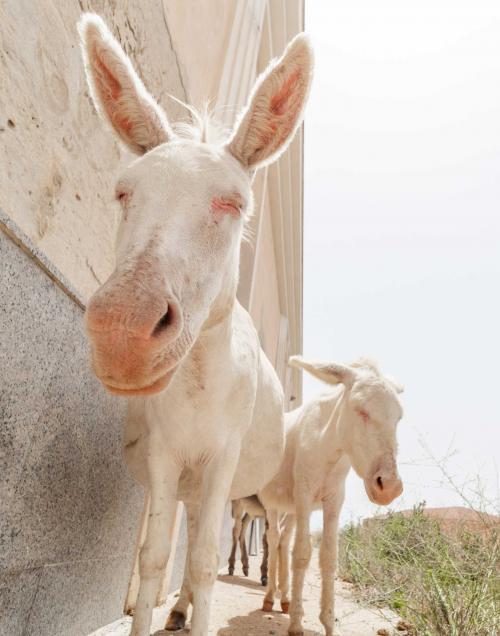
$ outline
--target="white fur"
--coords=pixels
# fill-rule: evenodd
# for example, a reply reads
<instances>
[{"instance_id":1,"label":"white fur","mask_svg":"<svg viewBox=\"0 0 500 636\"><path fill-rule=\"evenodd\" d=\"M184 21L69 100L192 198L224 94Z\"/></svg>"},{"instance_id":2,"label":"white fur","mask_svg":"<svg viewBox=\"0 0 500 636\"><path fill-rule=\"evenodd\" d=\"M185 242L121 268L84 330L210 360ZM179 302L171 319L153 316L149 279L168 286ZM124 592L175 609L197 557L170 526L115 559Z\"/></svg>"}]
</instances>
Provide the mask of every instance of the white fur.
<instances>
[{"instance_id":1,"label":"white fur","mask_svg":"<svg viewBox=\"0 0 500 636\"><path fill-rule=\"evenodd\" d=\"M252 210L251 171L264 161L271 161L287 146L302 117L311 67L308 42L301 37L263 76L252 102L233 134L230 145L204 143L207 137L189 138L180 136L140 82L127 57L99 17L87 13L79 23L88 82L97 109L129 148L141 156L119 178L117 191L123 210L117 239L115 272L90 300L85 318L91 343L94 371L110 391L130 397L125 433L125 458L132 473L149 489L151 505L145 541L139 559L141 581L132 628L132 636L149 636L151 617L159 584L170 551L168 530L173 521L177 497L187 502L190 544L186 575L193 601L192 636L207 635L211 595L218 565L218 541L226 501L258 492L278 469L284 448L282 389L274 370L264 354L249 315L236 301L240 244L245 220ZM278 130L279 138L268 138L268 149L245 148L257 135L266 106L259 97L262 88L267 98L282 87L291 65L303 79L287 84L284 105L293 104L293 113L281 113L286 128ZM236 197L238 204L227 213L213 208L214 198Z\"/></svg>"},{"instance_id":2,"label":"white fur","mask_svg":"<svg viewBox=\"0 0 500 636\"><path fill-rule=\"evenodd\" d=\"M309 516L314 508L322 507L324 519L323 537L320 552L320 566L322 575L321 620L328 636L334 633L334 602L333 579L336 562L338 518L344 497L344 482L350 467L363 479L368 496L373 501L384 504L390 503L402 490L396 462L396 426L403 413L392 381L382 375L374 364L364 360L349 366L345 365L303 361L299 356L290 359L291 366L305 369L322 380L339 387L333 392L317 398L286 415L286 448L280 470L258 495L265 507L269 524L268 534L269 554L269 583L263 608L270 611L277 591L276 574L279 548L280 570L281 605L288 606L288 545L291 534L291 525L297 524L293 558L293 584L290 610L291 618L289 634L302 634L302 591L305 573L311 554L309 534ZM279 523L279 513L289 514L285 537Z\"/></svg>"}]
</instances>

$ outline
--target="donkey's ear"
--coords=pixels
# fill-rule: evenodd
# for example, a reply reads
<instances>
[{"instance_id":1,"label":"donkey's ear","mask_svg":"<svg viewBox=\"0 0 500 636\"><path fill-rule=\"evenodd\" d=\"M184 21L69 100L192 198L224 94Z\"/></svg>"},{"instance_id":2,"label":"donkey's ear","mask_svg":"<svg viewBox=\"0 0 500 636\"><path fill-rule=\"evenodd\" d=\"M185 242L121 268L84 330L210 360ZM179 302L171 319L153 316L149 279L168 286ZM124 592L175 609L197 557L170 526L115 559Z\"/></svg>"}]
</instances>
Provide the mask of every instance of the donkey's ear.
<instances>
[{"instance_id":1,"label":"donkey's ear","mask_svg":"<svg viewBox=\"0 0 500 636\"><path fill-rule=\"evenodd\" d=\"M105 122L109 123L129 149L138 154L142 154L173 137L165 114L145 88L132 66L131 62L100 17L90 12L82 15L78 25L81 40L86 76L92 98L97 110Z\"/></svg>"},{"instance_id":2,"label":"donkey's ear","mask_svg":"<svg viewBox=\"0 0 500 636\"><path fill-rule=\"evenodd\" d=\"M301 368L307 371L314 376L331 385L344 384L347 388L351 388L356 378L356 374L355 370L348 366L336 363L314 362L312 361L308 362L304 360L299 356L291 356L288 363L291 367Z\"/></svg>"},{"instance_id":3,"label":"donkey's ear","mask_svg":"<svg viewBox=\"0 0 500 636\"><path fill-rule=\"evenodd\" d=\"M240 115L228 144L228 149L246 169L255 169L272 162L287 148L301 122L311 83L313 70L313 56L308 37L302 32L291 41L281 58L270 62L267 68L258 78L248 103Z\"/></svg>"}]
</instances>

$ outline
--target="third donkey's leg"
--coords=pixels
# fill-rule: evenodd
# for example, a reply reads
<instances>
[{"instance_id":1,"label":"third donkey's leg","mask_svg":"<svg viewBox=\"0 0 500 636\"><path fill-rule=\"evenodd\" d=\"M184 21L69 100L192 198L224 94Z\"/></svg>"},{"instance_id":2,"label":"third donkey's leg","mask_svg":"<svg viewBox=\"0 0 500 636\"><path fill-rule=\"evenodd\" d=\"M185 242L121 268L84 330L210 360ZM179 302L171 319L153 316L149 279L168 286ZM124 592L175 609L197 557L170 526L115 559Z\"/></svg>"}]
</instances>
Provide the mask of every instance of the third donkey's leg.
<instances>
[{"instance_id":1,"label":"third donkey's leg","mask_svg":"<svg viewBox=\"0 0 500 636\"><path fill-rule=\"evenodd\" d=\"M290 567L290 544L295 524L295 516L291 514L287 514L282 522L282 526L281 537L279 547L279 587L281 594L281 608L284 613L288 613L290 604L289 593Z\"/></svg>"},{"instance_id":2,"label":"third donkey's leg","mask_svg":"<svg viewBox=\"0 0 500 636\"><path fill-rule=\"evenodd\" d=\"M293 570L292 597L290 609L290 617L289 636L303 636L302 620L303 614L302 595L305 575L310 559L312 551L309 532L309 520L312 507L312 501L309 493L299 492L295 493L296 511L296 534L293 552Z\"/></svg>"},{"instance_id":3,"label":"third donkey's leg","mask_svg":"<svg viewBox=\"0 0 500 636\"><path fill-rule=\"evenodd\" d=\"M278 549L280 537L279 516L277 510L267 510L266 512L268 523L267 538L269 553L269 559L268 582L266 593L263 604L263 610L268 612L272 610L276 593L276 588Z\"/></svg>"},{"instance_id":4,"label":"third donkey's leg","mask_svg":"<svg viewBox=\"0 0 500 636\"><path fill-rule=\"evenodd\" d=\"M263 551L263 555L260 568L261 574L261 582L263 586L267 586L268 580L268 562L269 550L267 538L267 534L269 527L267 517L264 517L265 525L265 529L262 537Z\"/></svg>"},{"instance_id":5,"label":"third donkey's leg","mask_svg":"<svg viewBox=\"0 0 500 636\"><path fill-rule=\"evenodd\" d=\"M183 629L186 623L189 605L192 601L192 595L189 580L189 563L190 553L196 532L199 515L199 506L192 504L186 504L188 544L182 586L177 601L170 611L165 628L168 631L177 631Z\"/></svg>"},{"instance_id":6,"label":"third donkey's leg","mask_svg":"<svg viewBox=\"0 0 500 636\"><path fill-rule=\"evenodd\" d=\"M243 509L240 500L234 500L232 504L233 529L232 530L232 547L228 562L228 574L233 576L235 567L236 553L239 538L241 533Z\"/></svg>"},{"instance_id":7,"label":"third donkey's leg","mask_svg":"<svg viewBox=\"0 0 500 636\"><path fill-rule=\"evenodd\" d=\"M241 559L243 572L246 577L249 573L249 562L246 541L246 532L251 519L250 515L247 513L245 513L241 526L240 536L239 534L240 553Z\"/></svg>"}]
</instances>

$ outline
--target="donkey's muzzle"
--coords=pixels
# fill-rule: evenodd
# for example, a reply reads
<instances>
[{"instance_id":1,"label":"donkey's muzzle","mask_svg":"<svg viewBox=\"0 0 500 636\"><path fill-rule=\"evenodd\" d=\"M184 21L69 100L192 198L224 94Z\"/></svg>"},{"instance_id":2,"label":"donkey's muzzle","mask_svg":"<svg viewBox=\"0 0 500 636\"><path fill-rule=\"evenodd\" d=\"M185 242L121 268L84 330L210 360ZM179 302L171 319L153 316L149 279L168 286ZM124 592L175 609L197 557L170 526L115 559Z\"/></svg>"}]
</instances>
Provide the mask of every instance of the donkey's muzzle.
<instances>
[{"instance_id":1,"label":"donkey's muzzle","mask_svg":"<svg viewBox=\"0 0 500 636\"><path fill-rule=\"evenodd\" d=\"M91 344L93 367L95 373L109 391L124 395L141 395L159 392L165 388L173 375L179 357L172 354L183 328L182 312L179 304L175 298L153 295L149 298L144 298L144 293L138 298L133 294L117 299L115 288L106 293L106 285L91 299L86 312L86 326Z\"/></svg>"},{"instance_id":2,"label":"donkey's muzzle","mask_svg":"<svg viewBox=\"0 0 500 636\"><path fill-rule=\"evenodd\" d=\"M371 501L380 505L387 505L403 493L403 485L399 475L387 475L381 472L376 474L370 479L365 481L365 489Z\"/></svg>"}]
</instances>

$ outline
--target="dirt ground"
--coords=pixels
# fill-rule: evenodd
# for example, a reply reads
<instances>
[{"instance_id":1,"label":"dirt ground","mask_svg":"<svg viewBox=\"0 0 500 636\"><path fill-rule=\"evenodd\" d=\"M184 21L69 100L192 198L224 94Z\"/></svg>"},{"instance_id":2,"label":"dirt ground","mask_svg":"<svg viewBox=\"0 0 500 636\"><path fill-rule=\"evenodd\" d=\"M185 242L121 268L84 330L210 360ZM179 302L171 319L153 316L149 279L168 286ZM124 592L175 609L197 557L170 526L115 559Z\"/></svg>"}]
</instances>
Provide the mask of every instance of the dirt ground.
<instances>
[{"instance_id":1,"label":"dirt ground","mask_svg":"<svg viewBox=\"0 0 500 636\"><path fill-rule=\"evenodd\" d=\"M260 575L258 557L251 557L250 574L248 578L238 574L241 570L237 565L237 575L231 577L224 574L219 575L214 594L210 636L287 636L288 617L277 610L269 613L261 611L264 592L259 580ZM379 628L386 628L392 634L397 617L387 611L376 611L362 606L356 602L348 584L336 581L336 613L339 620L338 628L342 636L375 636ZM304 590L304 636L319 636L324 633L319 618L320 578L316 550L309 569ZM165 606L155 610L152 631L156 636L166 636L173 633L162 630L169 609L175 601L173 594ZM130 628L130 619L126 618L119 621L113 625L95 632L92 636L128 636ZM180 635L189 633L189 628L176 633ZM274 606L279 609L279 600Z\"/></svg>"}]
</instances>

